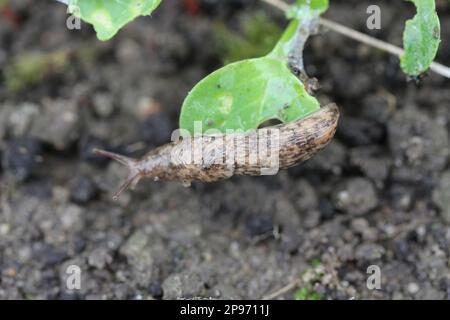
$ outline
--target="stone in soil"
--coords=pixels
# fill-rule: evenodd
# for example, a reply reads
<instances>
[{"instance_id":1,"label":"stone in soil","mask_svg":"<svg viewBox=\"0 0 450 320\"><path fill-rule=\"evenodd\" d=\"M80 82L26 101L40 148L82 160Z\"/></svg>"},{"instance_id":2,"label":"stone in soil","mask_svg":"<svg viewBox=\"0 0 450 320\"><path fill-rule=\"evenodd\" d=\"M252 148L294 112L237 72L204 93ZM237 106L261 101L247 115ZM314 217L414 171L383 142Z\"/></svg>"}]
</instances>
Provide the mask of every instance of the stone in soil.
<instances>
[{"instance_id":1,"label":"stone in soil","mask_svg":"<svg viewBox=\"0 0 450 320\"><path fill-rule=\"evenodd\" d=\"M7 119L7 130L10 136L15 137L19 137L23 136L27 134L32 125L34 120L38 117L40 111L38 106L32 103L23 103L23 104L13 107L11 113Z\"/></svg>"},{"instance_id":2,"label":"stone in soil","mask_svg":"<svg viewBox=\"0 0 450 320\"><path fill-rule=\"evenodd\" d=\"M92 102L92 104L97 115L103 118L107 118L113 114L115 108L114 104L114 100L112 95L107 93L99 93L94 95Z\"/></svg>"},{"instance_id":3,"label":"stone in soil","mask_svg":"<svg viewBox=\"0 0 450 320\"><path fill-rule=\"evenodd\" d=\"M365 97L363 101L362 109L362 113L366 118L377 122L381 124L386 125L392 114L395 110L395 96L383 92L383 93L372 94Z\"/></svg>"},{"instance_id":4,"label":"stone in soil","mask_svg":"<svg viewBox=\"0 0 450 320\"><path fill-rule=\"evenodd\" d=\"M94 182L89 177L85 176L78 176L71 182L70 191L71 200L77 203L81 204L85 204L90 201L94 199L98 194L98 190Z\"/></svg>"},{"instance_id":5,"label":"stone in soil","mask_svg":"<svg viewBox=\"0 0 450 320\"><path fill-rule=\"evenodd\" d=\"M162 286L164 294L164 299L169 299L190 298L201 297L205 295L206 291L206 284L202 276L197 272L190 272L186 271L179 273L173 274L164 280Z\"/></svg>"},{"instance_id":6,"label":"stone in soil","mask_svg":"<svg viewBox=\"0 0 450 320\"><path fill-rule=\"evenodd\" d=\"M148 290L150 295L155 299L162 299L164 294L162 286L160 282L158 281L152 281L149 286Z\"/></svg>"},{"instance_id":7,"label":"stone in soil","mask_svg":"<svg viewBox=\"0 0 450 320\"><path fill-rule=\"evenodd\" d=\"M103 269L108 265L112 263L113 259L111 252L106 248L102 247L99 247L94 250L89 254L88 259L88 264L98 269Z\"/></svg>"},{"instance_id":8,"label":"stone in soil","mask_svg":"<svg viewBox=\"0 0 450 320\"><path fill-rule=\"evenodd\" d=\"M338 128L337 135L343 142L349 146L367 146L367 145L380 143L384 137L384 131L382 127L376 123L364 119L349 117L351 116L343 116L340 120Z\"/></svg>"},{"instance_id":9,"label":"stone in soil","mask_svg":"<svg viewBox=\"0 0 450 320\"><path fill-rule=\"evenodd\" d=\"M361 215L367 213L378 205L378 197L372 182L363 178L350 178L337 186L333 194L333 202L336 208L354 215Z\"/></svg>"},{"instance_id":10,"label":"stone in soil","mask_svg":"<svg viewBox=\"0 0 450 320\"><path fill-rule=\"evenodd\" d=\"M252 214L247 216L245 222L245 228L247 235L251 238L270 234L273 230L274 226L273 219L269 216L258 214Z\"/></svg>"},{"instance_id":11,"label":"stone in soil","mask_svg":"<svg viewBox=\"0 0 450 320\"><path fill-rule=\"evenodd\" d=\"M352 149L350 153L350 164L356 168L362 173L373 181L378 185L376 186L382 186L384 182L388 177L390 168L390 159L386 156L383 155L380 149L373 147L358 147Z\"/></svg>"},{"instance_id":12,"label":"stone in soil","mask_svg":"<svg viewBox=\"0 0 450 320\"><path fill-rule=\"evenodd\" d=\"M161 240L157 237L147 233L142 230L138 230L131 234L131 235L121 247L119 251L126 259L133 275L133 281L139 286L143 287L148 286L153 279L152 279L156 266L156 262L164 259L166 251L161 247Z\"/></svg>"},{"instance_id":13,"label":"stone in soil","mask_svg":"<svg viewBox=\"0 0 450 320\"><path fill-rule=\"evenodd\" d=\"M21 182L27 180L37 168L39 157L41 150L41 145L36 139L28 137L21 138L12 140L6 143L2 155L2 166L7 175L11 177L13 180Z\"/></svg>"},{"instance_id":14,"label":"stone in soil","mask_svg":"<svg viewBox=\"0 0 450 320\"><path fill-rule=\"evenodd\" d=\"M447 171L442 174L437 187L433 192L433 199L434 203L438 206L440 210L441 216L446 223L450 224L450 171Z\"/></svg>"},{"instance_id":15,"label":"stone in soil","mask_svg":"<svg viewBox=\"0 0 450 320\"><path fill-rule=\"evenodd\" d=\"M55 149L64 150L70 147L79 137L79 128L80 122L79 111L75 102L76 101L64 100L47 100L44 105L44 109L41 115L35 120L29 133L43 142L53 146Z\"/></svg>"},{"instance_id":16,"label":"stone in soil","mask_svg":"<svg viewBox=\"0 0 450 320\"><path fill-rule=\"evenodd\" d=\"M172 125L170 120L167 114L162 112L158 112L149 116L142 122L141 127L141 134L144 140L148 145L153 146L159 146L166 143L170 141L172 130Z\"/></svg>"},{"instance_id":17,"label":"stone in soil","mask_svg":"<svg viewBox=\"0 0 450 320\"><path fill-rule=\"evenodd\" d=\"M355 258L358 262L359 264L363 264L371 262L374 262L381 259L384 255L385 253L385 249L381 246L377 244L373 243L363 243L356 248L355 254Z\"/></svg>"},{"instance_id":18,"label":"stone in soil","mask_svg":"<svg viewBox=\"0 0 450 320\"><path fill-rule=\"evenodd\" d=\"M450 154L448 134L447 130L444 124L435 120L419 109L408 105L402 110L398 112L389 120L388 127L389 144L394 160L393 176L398 180L409 181L420 181L426 184L432 177L432 173L441 171L447 163Z\"/></svg>"}]
</instances>

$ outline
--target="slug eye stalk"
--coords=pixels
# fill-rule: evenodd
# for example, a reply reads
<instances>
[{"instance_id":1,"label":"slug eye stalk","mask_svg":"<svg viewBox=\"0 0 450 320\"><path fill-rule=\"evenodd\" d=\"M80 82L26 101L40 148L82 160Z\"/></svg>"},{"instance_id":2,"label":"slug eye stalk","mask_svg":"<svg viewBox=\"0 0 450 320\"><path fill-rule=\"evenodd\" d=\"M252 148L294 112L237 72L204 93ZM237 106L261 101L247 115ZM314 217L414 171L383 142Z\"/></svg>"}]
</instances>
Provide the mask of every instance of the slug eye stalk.
<instances>
[{"instance_id":1,"label":"slug eye stalk","mask_svg":"<svg viewBox=\"0 0 450 320\"><path fill-rule=\"evenodd\" d=\"M125 180L120 186L118 190L113 196L113 200L117 201L122 193L129 189L134 189L138 183L141 178L144 174L139 168L139 161L122 155L103 150L98 149L94 149L93 152L97 155L104 156L114 160L128 167L130 171L129 175Z\"/></svg>"}]
</instances>

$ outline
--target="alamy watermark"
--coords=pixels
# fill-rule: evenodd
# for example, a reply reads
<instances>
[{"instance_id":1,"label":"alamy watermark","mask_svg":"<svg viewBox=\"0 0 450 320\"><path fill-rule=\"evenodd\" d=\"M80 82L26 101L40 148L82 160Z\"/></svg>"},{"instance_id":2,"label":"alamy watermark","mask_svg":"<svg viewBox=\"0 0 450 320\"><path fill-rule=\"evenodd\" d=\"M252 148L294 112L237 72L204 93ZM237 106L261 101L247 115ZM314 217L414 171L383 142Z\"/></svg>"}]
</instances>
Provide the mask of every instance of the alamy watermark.
<instances>
[{"instance_id":1,"label":"alamy watermark","mask_svg":"<svg viewBox=\"0 0 450 320\"><path fill-rule=\"evenodd\" d=\"M381 268L377 265L370 265L367 269L367 274L369 275L366 281L366 285L369 290L380 290L381 288Z\"/></svg>"},{"instance_id":2,"label":"alamy watermark","mask_svg":"<svg viewBox=\"0 0 450 320\"><path fill-rule=\"evenodd\" d=\"M56 0L62 3L67 5L67 8L66 13L69 15L66 20L66 26L68 30L80 30L81 28L81 17L80 19L81 14L80 7L75 4L74 4L72 0Z\"/></svg>"},{"instance_id":3,"label":"alamy watermark","mask_svg":"<svg viewBox=\"0 0 450 320\"><path fill-rule=\"evenodd\" d=\"M66 20L66 27L70 30L81 30L80 7L75 4L70 0L56 0L67 5L67 9L66 13L70 16ZM367 7L366 12L369 16L366 21L366 25L369 30L381 30L381 8L377 5L371 5Z\"/></svg>"},{"instance_id":4,"label":"alamy watermark","mask_svg":"<svg viewBox=\"0 0 450 320\"><path fill-rule=\"evenodd\" d=\"M69 265L66 269L66 276L67 274L66 283L66 288L69 290L80 290L81 288L81 268L77 265Z\"/></svg>"},{"instance_id":5,"label":"alamy watermark","mask_svg":"<svg viewBox=\"0 0 450 320\"><path fill-rule=\"evenodd\" d=\"M377 5L371 5L367 8L366 12L369 16L366 22L366 25L369 30L380 30L381 28L381 8Z\"/></svg>"}]
</instances>

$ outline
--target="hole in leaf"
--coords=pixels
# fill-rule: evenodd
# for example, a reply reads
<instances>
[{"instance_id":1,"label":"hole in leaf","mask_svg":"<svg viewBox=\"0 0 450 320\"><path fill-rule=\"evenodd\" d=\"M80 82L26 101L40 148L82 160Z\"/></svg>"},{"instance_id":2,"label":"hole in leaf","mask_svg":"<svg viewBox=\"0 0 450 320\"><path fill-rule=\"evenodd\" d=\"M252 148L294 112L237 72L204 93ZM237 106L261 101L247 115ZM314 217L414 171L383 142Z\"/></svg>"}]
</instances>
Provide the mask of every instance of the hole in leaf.
<instances>
[{"instance_id":1,"label":"hole in leaf","mask_svg":"<svg viewBox=\"0 0 450 320\"><path fill-rule=\"evenodd\" d=\"M269 119L258 126L258 129L265 128L278 125L284 123L281 120L277 119Z\"/></svg>"}]
</instances>

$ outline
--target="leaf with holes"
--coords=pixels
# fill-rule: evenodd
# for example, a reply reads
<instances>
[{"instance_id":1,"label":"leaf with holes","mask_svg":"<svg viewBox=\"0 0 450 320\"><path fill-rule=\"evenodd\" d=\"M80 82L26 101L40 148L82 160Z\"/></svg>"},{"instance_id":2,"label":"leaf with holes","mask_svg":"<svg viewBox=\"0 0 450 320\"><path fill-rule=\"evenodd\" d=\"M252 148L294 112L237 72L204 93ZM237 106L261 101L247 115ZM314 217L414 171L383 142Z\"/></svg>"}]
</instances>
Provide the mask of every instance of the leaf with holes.
<instances>
[{"instance_id":1,"label":"leaf with holes","mask_svg":"<svg viewBox=\"0 0 450 320\"><path fill-rule=\"evenodd\" d=\"M190 93L183 103L180 119L180 127L194 134L194 125L196 121L202 124L202 132L211 129L217 129L225 133L227 129L248 131L257 128L263 123L271 119L277 119L283 122L288 122L303 118L318 110L320 106L317 100L308 94L300 80L293 75L284 61L268 57L246 60L231 64L213 73L198 83Z\"/></svg>"},{"instance_id":2,"label":"leaf with holes","mask_svg":"<svg viewBox=\"0 0 450 320\"><path fill-rule=\"evenodd\" d=\"M137 17L149 15L156 9L161 2L161 0L69 0L69 12L72 14L93 25L99 39L104 41L110 39L123 27Z\"/></svg>"}]
</instances>

